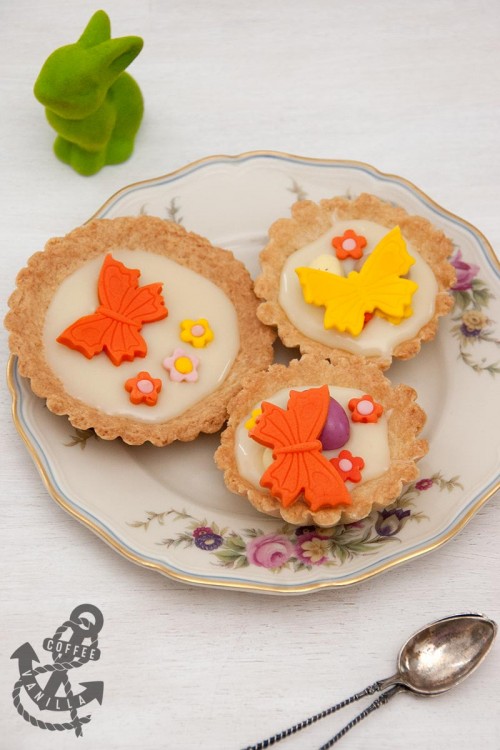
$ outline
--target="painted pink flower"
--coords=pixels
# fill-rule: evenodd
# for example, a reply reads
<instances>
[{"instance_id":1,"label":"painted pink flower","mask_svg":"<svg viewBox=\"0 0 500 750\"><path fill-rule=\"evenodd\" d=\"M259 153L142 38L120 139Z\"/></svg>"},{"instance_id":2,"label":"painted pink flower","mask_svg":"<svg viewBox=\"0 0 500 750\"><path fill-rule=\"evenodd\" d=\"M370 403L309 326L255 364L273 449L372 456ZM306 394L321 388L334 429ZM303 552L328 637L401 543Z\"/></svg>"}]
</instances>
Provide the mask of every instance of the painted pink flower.
<instances>
[{"instance_id":1,"label":"painted pink flower","mask_svg":"<svg viewBox=\"0 0 500 750\"><path fill-rule=\"evenodd\" d=\"M193 532L193 537L196 538L199 536L209 533L213 533L213 531L211 527L197 527Z\"/></svg>"},{"instance_id":2,"label":"painted pink flower","mask_svg":"<svg viewBox=\"0 0 500 750\"><path fill-rule=\"evenodd\" d=\"M433 486L434 482L432 478L424 478L416 482L415 487L418 491L422 491L430 489Z\"/></svg>"},{"instance_id":3,"label":"painted pink flower","mask_svg":"<svg viewBox=\"0 0 500 750\"><path fill-rule=\"evenodd\" d=\"M330 542L328 537L312 532L303 534L297 538L296 545L296 553L298 558L303 562L309 565L313 564L318 565L322 564L327 560Z\"/></svg>"},{"instance_id":4,"label":"painted pink flower","mask_svg":"<svg viewBox=\"0 0 500 750\"><path fill-rule=\"evenodd\" d=\"M277 534L270 534L252 539L247 545L246 551L248 562L261 567L270 568L278 568L285 564L290 558L294 551L294 546L285 536Z\"/></svg>"},{"instance_id":5,"label":"painted pink flower","mask_svg":"<svg viewBox=\"0 0 500 750\"><path fill-rule=\"evenodd\" d=\"M452 290L459 291L467 290L471 288L473 279L475 278L481 268L474 264L469 264L463 261L461 252L459 249L451 260L451 265L455 268L457 277L455 284L451 288Z\"/></svg>"}]
</instances>

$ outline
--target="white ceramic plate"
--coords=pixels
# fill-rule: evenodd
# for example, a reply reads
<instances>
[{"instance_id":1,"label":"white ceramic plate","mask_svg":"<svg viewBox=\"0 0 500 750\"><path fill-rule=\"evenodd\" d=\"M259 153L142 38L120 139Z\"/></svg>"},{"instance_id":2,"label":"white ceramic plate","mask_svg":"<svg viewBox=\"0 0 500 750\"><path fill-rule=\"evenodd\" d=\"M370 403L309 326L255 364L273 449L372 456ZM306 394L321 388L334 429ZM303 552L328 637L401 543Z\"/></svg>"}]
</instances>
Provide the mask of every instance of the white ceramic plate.
<instances>
[{"instance_id":1,"label":"white ceramic plate","mask_svg":"<svg viewBox=\"0 0 500 750\"><path fill-rule=\"evenodd\" d=\"M431 449L420 465L421 479L407 487L398 502L388 511L376 513L364 522L326 532L311 528L297 529L256 513L245 500L228 492L212 460L219 436L203 436L191 444L174 444L161 450L151 446L127 447L118 440L110 443L96 439L92 432L76 431L66 419L52 415L19 375L14 357L9 364L14 420L54 500L129 559L189 583L275 593L298 593L355 583L432 550L455 535L499 486L496 429L500 418L498 392L499 373L500 267L488 242L475 228L441 208L409 182L360 163L310 159L265 151L235 156L217 156L204 159L165 176L126 187L113 196L94 216L102 218L147 213L182 223L187 228L207 237L213 244L232 249L254 275L258 269L258 253L266 241L267 228L276 218L288 216L291 204L298 198L318 199L338 195L354 196L365 190L425 217L444 231L456 244L455 262L459 266L454 312L441 322L439 335L413 360L393 365L388 374L393 382L405 382L416 388L428 418L425 434Z\"/></svg>"}]
</instances>

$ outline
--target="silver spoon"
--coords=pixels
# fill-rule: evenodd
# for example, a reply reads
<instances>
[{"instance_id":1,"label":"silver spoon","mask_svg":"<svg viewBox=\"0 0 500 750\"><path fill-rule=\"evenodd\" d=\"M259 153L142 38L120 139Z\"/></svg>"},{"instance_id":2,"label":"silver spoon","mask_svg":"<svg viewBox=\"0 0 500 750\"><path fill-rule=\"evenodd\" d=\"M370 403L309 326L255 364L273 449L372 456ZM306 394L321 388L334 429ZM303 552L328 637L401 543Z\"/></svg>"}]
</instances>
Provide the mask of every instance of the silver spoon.
<instances>
[{"instance_id":1,"label":"silver spoon","mask_svg":"<svg viewBox=\"0 0 500 750\"><path fill-rule=\"evenodd\" d=\"M267 739L244 749L247 750L263 750L323 718L368 695L380 692L379 697L319 749L327 750L364 718L384 704L398 692L409 691L420 695L431 696L445 692L461 682L472 673L483 660L491 647L497 632L497 626L494 621L480 614L457 614L433 622L410 637L400 650L397 663L397 671L393 676L376 682L349 698Z\"/></svg>"}]
</instances>

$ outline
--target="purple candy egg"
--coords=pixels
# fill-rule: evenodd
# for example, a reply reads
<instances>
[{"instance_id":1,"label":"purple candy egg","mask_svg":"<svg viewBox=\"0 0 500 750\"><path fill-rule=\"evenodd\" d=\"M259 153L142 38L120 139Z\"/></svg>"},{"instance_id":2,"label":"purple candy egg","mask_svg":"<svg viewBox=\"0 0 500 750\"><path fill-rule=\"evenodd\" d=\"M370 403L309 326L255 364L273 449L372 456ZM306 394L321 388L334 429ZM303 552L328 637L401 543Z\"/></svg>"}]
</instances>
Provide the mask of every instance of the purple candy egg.
<instances>
[{"instance_id":1,"label":"purple candy egg","mask_svg":"<svg viewBox=\"0 0 500 750\"><path fill-rule=\"evenodd\" d=\"M329 407L325 424L319 438L322 444L324 450L335 450L341 448L348 441L350 434L350 424L346 413L342 406L333 398L330 397Z\"/></svg>"}]
</instances>

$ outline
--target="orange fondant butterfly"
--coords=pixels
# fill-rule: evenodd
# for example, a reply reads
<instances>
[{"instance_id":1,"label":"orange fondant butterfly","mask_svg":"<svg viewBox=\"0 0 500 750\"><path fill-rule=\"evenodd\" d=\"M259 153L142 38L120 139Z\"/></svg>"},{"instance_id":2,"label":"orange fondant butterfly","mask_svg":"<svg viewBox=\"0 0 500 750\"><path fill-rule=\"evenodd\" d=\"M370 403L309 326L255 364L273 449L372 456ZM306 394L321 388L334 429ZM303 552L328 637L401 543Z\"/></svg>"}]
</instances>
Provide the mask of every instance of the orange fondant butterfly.
<instances>
[{"instance_id":1,"label":"orange fondant butterfly","mask_svg":"<svg viewBox=\"0 0 500 750\"><path fill-rule=\"evenodd\" d=\"M100 305L93 314L85 316L77 320L59 335L57 341L81 353L89 359L104 350L114 365L118 366L124 361L131 361L136 357L144 357L147 352L147 344L139 333L144 323L153 322L163 319L168 315L161 293L162 283L155 283L139 287L138 282L140 271L128 268L108 254L102 265L98 282L98 296Z\"/></svg>"},{"instance_id":2,"label":"orange fondant butterfly","mask_svg":"<svg viewBox=\"0 0 500 750\"><path fill-rule=\"evenodd\" d=\"M269 402L263 402L261 415L249 434L257 442L273 450L273 463L269 466L261 477L260 484L270 490L271 494L279 499L284 507L289 507L302 494L312 511L341 504L349 505L352 501L343 481L337 471L321 453L322 445L319 438L327 416L330 396L328 386L319 387L300 392L291 391L286 411Z\"/></svg>"}]
</instances>

